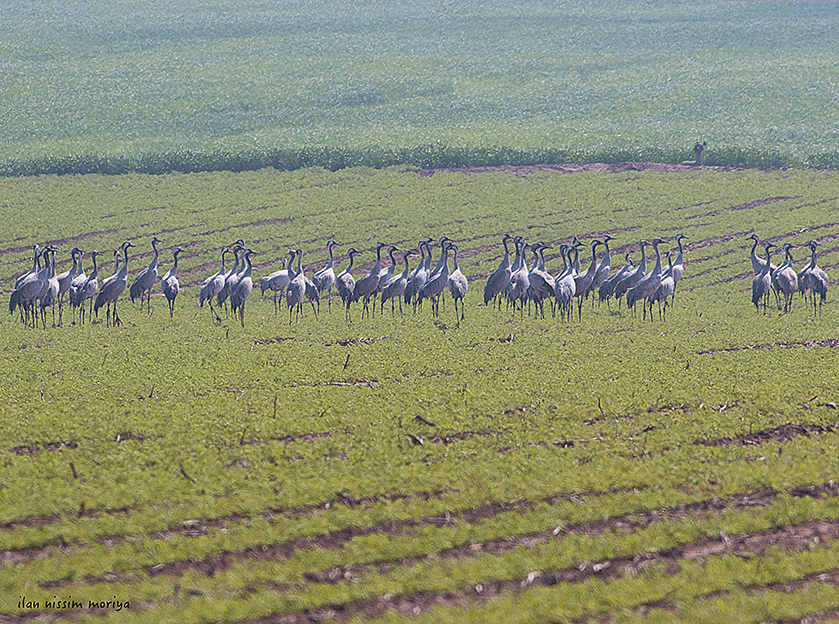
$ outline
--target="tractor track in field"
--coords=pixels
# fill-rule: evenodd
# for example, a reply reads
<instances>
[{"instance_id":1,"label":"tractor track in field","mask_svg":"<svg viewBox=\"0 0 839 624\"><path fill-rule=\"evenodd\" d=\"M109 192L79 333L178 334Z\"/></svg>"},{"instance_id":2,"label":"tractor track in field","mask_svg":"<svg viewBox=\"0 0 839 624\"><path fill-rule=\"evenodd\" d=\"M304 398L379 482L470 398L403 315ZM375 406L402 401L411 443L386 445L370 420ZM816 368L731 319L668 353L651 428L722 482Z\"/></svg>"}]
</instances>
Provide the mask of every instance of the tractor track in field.
<instances>
[{"instance_id":1,"label":"tractor track in field","mask_svg":"<svg viewBox=\"0 0 839 624\"><path fill-rule=\"evenodd\" d=\"M392 595L309 608L296 613L277 614L255 619L240 620L238 624L302 623L332 618L339 622L346 622L355 617L370 619L380 617L389 611L397 611L405 615L417 615L436 607L477 606L499 597L518 594L532 587L582 583L596 578L605 582L642 573L652 565L667 575L679 574L682 560L700 560L731 554L747 559L764 555L770 547L789 552L799 552L818 547L830 547L839 536L839 522L814 520L795 525L730 536L722 533L692 542L653 551L595 561L580 561L572 567L532 571L520 578L492 579L477 584L446 591L422 591L401 595ZM306 583L352 583L366 573L386 574L398 566L415 565L431 557L443 559L462 559L486 553L499 554L520 547L531 548L570 534L597 536L609 531L630 533L657 523L679 521L710 514L721 515L733 509L747 509L771 504L778 494L770 488L725 500L718 497L671 508L608 519L580 525L567 525L542 534L462 546L394 563L356 564L305 574ZM822 498L839 496L836 485L824 484L807 488L795 488L790 495ZM158 571L180 576L187 568L210 576L230 566L214 566L209 561L200 566L194 561L180 570L171 569ZM821 581L839 579L831 570L803 576L783 584L793 586L814 578ZM643 611L668 605L668 601L659 599L637 605ZM269 559L271 554L263 548L247 559ZM296 591L303 586L281 584L274 587L279 591ZM696 597L702 599L725 596L728 591L720 590ZM119 582L115 574L108 580L89 578L85 582ZM752 589L772 589L777 586L751 585ZM593 613L585 617L585 621L605 614Z\"/></svg>"},{"instance_id":2,"label":"tractor track in field","mask_svg":"<svg viewBox=\"0 0 839 624\"><path fill-rule=\"evenodd\" d=\"M771 505L780 493L768 487L744 495L734 496L726 500L717 496L691 503L643 512L636 512L578 524L561 524L551 531L466 544L423 555L400 559L396 562L365 563L306 573L307 582L337 583L365 571L386 574L397 566L414 565L432 558L455 559L474 557L484 554L498 555L519 547L532 548L569 535L596 537L608 532L631 533L659 523L681 522L689 518ZM499 514L513 511L524 513L538 503L556 504L561 501L585 505L585 498L603 496L615 492L576 493L550 495L537 501L519 501L508 503L493 503L444 515L400 521L366 527L348 527L317 537L296 539L286 542L225 552L206 557L146 567L145 571L150 575L182 576L189 570L209 577L247 561L278 561L292 558L298 551L339 550L352 539L377 534L392 538L409 537L424 526L453 526L458 519L476 525ZM727 549L718 542L728 543L728 538L703 540L663 551L656 556L670 556L671 551L679 552L673 557L710 555ZM20 563L61 553L72 554L75 550L68 545L33 549L27 552L5 553L4 560ZM839 485L828 483L809 487L795 488L788 493L793 497L830 498L839 496ZM210 528L224 526L226 521L216 520L204 523L199 520L187 521L179 532L188 537L205 536ZM103 577L89 577L83 580L89 584L108 582L134 582L136 570L119 574L108 573ZM839 537L839 523L825 523L820 534L831 538ZM45 588L67 587L74 584L66 580L42 583ZM170 538L175 531L159 531L151 536L161 539ZM779 544L779 536L763 539L764 545ZM113 545L123 540L106 540L106 545ZM749 540L749 536L740 536L737 543ZM258 514L270 520L273 515Z\"/></svg>"}]
</instances>

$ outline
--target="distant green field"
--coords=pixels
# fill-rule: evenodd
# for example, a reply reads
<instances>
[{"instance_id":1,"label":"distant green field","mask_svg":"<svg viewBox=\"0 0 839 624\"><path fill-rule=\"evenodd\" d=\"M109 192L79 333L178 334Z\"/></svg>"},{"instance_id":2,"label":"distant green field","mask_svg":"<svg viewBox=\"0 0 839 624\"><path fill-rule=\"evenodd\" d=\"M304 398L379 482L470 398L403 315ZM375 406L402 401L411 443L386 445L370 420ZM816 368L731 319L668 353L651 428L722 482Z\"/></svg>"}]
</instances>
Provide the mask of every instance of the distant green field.
<instances>
[{"instance_id":1,"label":"distant green field","mask_svg":"<svg viewBox=\"0 0 839 624\"><path fill-rule=\"evenodd\" d=\"M412 165L430 167L558 162L681 161L692 157L695 139L708 140L707 164L732 166L839 168L836 86L839 81L839 4L831 2L651 2L599 4L530 0L508 4L428 0L407 3L309 0L302 2L103 1L12 0L5 5L0 26L0 172L7 175L90 172L122 173L277 168Z\"/></svg>"},{"instance_id":2,"label":"distant green field","mask_svg":"<svg viewBox=\"0 0 839 624\"><path fill-rule=\"evenodd\" d=\"M163 239L162 271L174 246L183 247L181 292L171 321L161 297L152 297L152 314L121 300L119 329L97 322L59 327L27 328L15 316L0 315L0 430L0 620L55 618L88 622L471 621L494 622L755 622L824 619L839 612L839 454L837 320L834 291L820 313L796 299L791 314L757 314L751 303L750 234L797 245L820 240L819 264L835 275L839 261L839 177L836 173L736 171L581 173L442 172L429 176L396 167L147 176L46 176L0 179L4 218L0 226L0 277L7 295L12 278L29 268L32 243L56 243L63 271L72 245L108 253L124 240L132 240L131 275L151 260L150 237ZM249 297L244 329L231 316L217 326L196 299L200 281L217 270L220 247L242 237L254 251L256 279L276 269L289 248L302 248L307 275L325 263L325 241L335 237L341 257L351 245L363 251L355 275L370 269L377 240L412 249L420 237L445 235L459 242L463 272L470 278L465 321L457 325L450 299L438 320L424 307L418 315L385 313L347 324L342 309L322 303L319 322L309 310L297 325L257 291ZM554 243L547 268L558 272L557 244L612 234L615 268L640 240L687 234L686 270L667 320L645 321L615 306L583 304L582 321L563 322L479 306L485 276L498 265L503 232ZM796 270L807 253L795 248Z\"/></svg>"}]
</instances>

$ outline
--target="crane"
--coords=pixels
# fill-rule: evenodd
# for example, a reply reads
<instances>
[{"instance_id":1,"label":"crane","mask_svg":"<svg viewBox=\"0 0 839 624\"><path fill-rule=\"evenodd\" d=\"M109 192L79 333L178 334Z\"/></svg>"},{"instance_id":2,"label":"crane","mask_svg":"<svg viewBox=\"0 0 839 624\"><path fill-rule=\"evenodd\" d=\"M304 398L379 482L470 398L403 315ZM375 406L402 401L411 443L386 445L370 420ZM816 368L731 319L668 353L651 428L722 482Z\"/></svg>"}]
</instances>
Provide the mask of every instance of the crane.
<instances>
[{"instance_id":1,"label":"crane","mask_svg":"<svg viewBox=\"0 0 839 624\"><path fill-rule=\"evenodd\" d=\"M387 245L382 242L378 242L376 248L376 261L370 272L355 283L354 300L358 300L363 298L363 304L362 319L366 311L369 316L370 312L368 306L370 297L375 293L378 286L381 258L380 259L381 249Z\"/></svg>"},{"instance_id":2,"label":"crane","mask_svg":"<svg viewBox=\"0 0 839 624\"><path fill-rule=\"evenodd\" d=\"M62 313L63 301L65 293L69 293L72 284L80 267L80 259L83 252L79 248L75 247L71 250L72 265L71 269L57 276L59 289L58 294L59 316L58 326L62 325Z\"/></svg>"},{"instance_id":3,"label":"crane","mask_svg":"<svg viewBox=\"0 0 839 624\"><path fill-rule=\"evenodd\" d=\"M285 293L290 281L289 272L289 263L288 259L284 258L282 260L284 268L274 272L260 279L260 288L263 295L267 289L272 290L274 294L273 298L275 307L275 315L278 311L277 292ZM291 250L292 258L294 252Z\"/></svg>"},{"instance_id":4,"label":"crane","mask_svg":"<svg viewBox=\"0 0 839 624\"><path fill-rule=\"evenodd\" d=\"M782 246L785 253L785 260L772 274L772 282L776 292L782 294L784 298L783 308L783 312L786 313L790 311L794 294L797 290L797 275L792 267L793 261L791 250L794 245L786 243Z\"/></svg>"},{"instance_id":5,"label":"crane","mask_svg":"<svg viewBox=\"0 0 839 624\"><path fill-rule=\"evenodd\" d=\"M327 266L316 272L311 279L319 293L327 292L329 310L331 313L331 290L335 283L336 276L334 270L334 265L333 248L337 243L333 240L327 241L327 250L329 254L329 260Z\"/></svg>"},{"instance_id":6,"label":"crane","mask_svg":"<svg viewBox=\"0 0 839 624\"><path fill-rule=\"evenodd\" d=\"M169 306L170 318L173 318L175 300L179 291L179 283L177 278L178 262L178 255L183 252L181 248L177 247L172 251L173 259L173 265L161 280L161 287Z\"/></svg>"},{"instance_id":7,"label":"crane","mask_svg":"<svg viewBox=\"0 0 839 624\"><path fill-rule=\"evenodd\" d=\"M221 318L213 308L212 299L218 296L225 284L227 272L225 268L225 256L229 251L229 247L224 247L221 251L221 268L217 273L207 278L203 283L200 289L199 296L199 305L201 308L206 300L209 304L210 310L215 318L216 322L221 323Z\"/></svg>"},{"instance_id":8,"label":"crane","mask_svg":"<svg viewBox=\"0 0 839 624\"><path fill-rule=\"evenodd\" d=\"M505 292L510 282L512 274L510 263L510 255L507 242L513 238L506 232L502 238L502 242L505 252L501 262L497 269L491 273L484 288L484 305L489 305L489 302L497 298L501 293Z\"/></svg>"},{"instance_id":9,"label":"crane","mask_svg":"<svg viewBox=\"0 0 839 624\"><path fill-rule=\"evenodd\" d=\"M464 301L468 286L467 279L460 270L458 261L459 247L454 243L451 248L454 252L454 270L449 276L447 285L454 301L456 317L458 312L458 302L460 302L460 320L465 320L464 310L465 306Z\"/></svg>"},{"instance_id":10,"label":"crane","mask_svg":"<svg viewBox=\"0 0 839 624\"><path fill-rule=\"evenodd\" d=\"M756 311L760 312L760 303L763 302L764 314L766 314L767 307L771 285L771 277L770 273L771 265L771 248L776 246L770 242L765 244L766 259L760 272L753 280L752 289L752 301L756 308Z\"/></svg>"},{"instance_id":11,"label":"crane","mask_svg":"<svg viewBox=\"0 0 839 624\"><path fill-rule=\"evenodd\" d=\"M382 291L381 308L381 314L383 311L385 302L390 299L392 303L392 315L395 315L395 300L399 299L400 309L400 315L404 316L402 305L402 297L404 294L408 283L409 267L408 258L415 253L411 250L408 250L403 253L403 260L405 268L402 274L394 276L384 287Z\"/></svg>"},{"instance_id":12,"label":"crane","mask_svg":"<svg viewBox=\"0 0 839 624\"><path fill-rule=\"evenodd\" d=\"M115 274L103 281L99 289L94 305L93 311L98 315L98 311L103 305L107 305L106 312L106 326L112 322L116 327L121 324L117 311L117 301L127 284L128 258L128 248L135 246L129 241L125 241L121 247L124 258L123 264L119 271ZM111 304L113 304L113 312L111 312Z\"/></svg>"},{"instance_id":13,"label":"crane","mask_svg":"<svg viewBox=\"0 0 839 624\"><path fill-rule=\"evenodd\" d=\"M351 320L350 313L350 305L355 299L355 287L356 283L351 271L353 265L354 257L361 254L355 248L350 248L347 253L349 264L346 269L336 276L336 290L345 305L346 313L346 318L348 322Z\"/></svg>"},{"instance_id":14,"label":"crane","mask_svg":"<svg viewBox=\"0 0 839 624\"><path fill-rule=\"evenodd\" d=\"M231 310L235 315L238 311L242 327L244 327L244 323L245 303L253 288L252 275L252 267L251 256L255 253L250 249L246 248L242 250L242 260L245 267L243 271L239 274L238 278L231 288L230 299Z\"/></svg>"},{"instance_id":15,"label":"crane","mask_svg":"<svg viewBox=\"0 0 839 624\"><path fill-rule=\"evenodd\" d=\"M92 314L93 299L96 297L99 288L98 277L98 269L96 257L103 254L95 250L91 254L91 259L93 263L93 269L90 275L86 277L84 282L77 291L76 306L80 308L80 322L84 324L85 310L84 303L90 299L90 309L88 315Z\"/></svg>"},{"instance_id":16,"label":"crane","mask_svg":"<svg viewBox=\"0 0 839 624\"><path fill-rule=\"evenodd\" d=\"M136 276L129 289L129 295L132 302L138 297L140 300L140 309L142 309L143 298L146 297L147 311L151 314L150 302L151 291L157 281L158 271L159 252L156 245L161 242L156 236L152 236L151 242L154 252L154 256L150 264L145 268Z\"/></svg>"}]
</instances>

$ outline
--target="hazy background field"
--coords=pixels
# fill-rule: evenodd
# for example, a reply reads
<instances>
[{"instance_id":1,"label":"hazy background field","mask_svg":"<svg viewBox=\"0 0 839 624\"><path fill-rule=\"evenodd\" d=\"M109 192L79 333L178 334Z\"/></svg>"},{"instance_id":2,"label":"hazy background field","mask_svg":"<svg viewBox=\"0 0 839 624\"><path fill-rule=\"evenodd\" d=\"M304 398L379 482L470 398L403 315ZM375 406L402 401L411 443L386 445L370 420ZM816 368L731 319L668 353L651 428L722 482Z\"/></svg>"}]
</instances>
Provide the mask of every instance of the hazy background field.
<instances>
[{"instance_id":1,"label":"hazy background field","mask_svg":"<svg viewBox=\"0 0 839 624\"><path fill-rule=\"evenodd\" d=\"M0 157L0 170L8 174L86 171L120 172L278 167L409 164L432 166L471 164L645 160L676 162L691 157L695 139L708 140L707 164L839 168L836 85L839 81L839 4L831 2L610 2L593 8L589 3L526 0L508 5L479 1L448 2L428 0L406 3L310 0L300 2L90 1L13 0L5 6L0 24Z\"/></svg>"}]
</instances>

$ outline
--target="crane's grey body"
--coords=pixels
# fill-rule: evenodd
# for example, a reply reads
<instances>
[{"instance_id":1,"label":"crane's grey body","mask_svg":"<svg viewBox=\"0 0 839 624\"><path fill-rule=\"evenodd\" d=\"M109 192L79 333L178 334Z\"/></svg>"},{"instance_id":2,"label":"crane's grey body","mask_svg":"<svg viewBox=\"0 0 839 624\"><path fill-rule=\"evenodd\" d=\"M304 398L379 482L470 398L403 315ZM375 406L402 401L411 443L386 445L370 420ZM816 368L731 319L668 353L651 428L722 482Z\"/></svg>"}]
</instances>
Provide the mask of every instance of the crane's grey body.
<instances>
[{"instance_id":1,"label":"crane's grey body","mask_svg":"<svg viewBox=\"0 0 839 624\"><path fill-rule=\"evenodd\" d=\"M126 287L127 283L128 259L128 248L134 246L129 240L122 244L122 250L124 257L124 261L122 266L116 274L104 280L100 286L94 305L93 310L98 316L98 311L103 305L107 305L106 312L106 326L112 323L116 326L121 324L117 311L117 300ZM113 310L110 309L113 304Z\"/></svg>"},{"instance_id":2,"label":"crane's grey body","mask_svg":"<svg viewBox=\"0 0 839 624\"><path fill-rule=\"evenodd\" d=\"M798 290L797 275L792 267L793 261L791 251L792 245L786 242L783 247L785 254L785 260L776 270L771 273L773 287L778 295L783 297L783 313L790 312L794 294Z\"/></svg>"},{"instance_id":3,"label":"crane's grey body","mask_svg":"<svg viewBox=\"0 0 839 624\"><path fill-rule=\"evenodd\" d=\"M348 323L351 319L350 312L350 305L355 299L355 280L351 273L352 268L355 256L361 254L356 249L350 248L347 253L349 264L345 270L339 273L336 277L336 290L345 305L345 313Z\"/></svg>"},{"instance_id":4,"label":"crane's grey body","mask_svg":"<svg viewBox=\"0 0 839 624\"><path fill-rule=\"evenodd\" d=\"M336 277L334 270L334 263L333 248L337 243L333 240L327 241L327 248L329 255L329 260L327 265L322 269L316 272L312 278L312 282L318 291L319 295L325 292L327 297L329 309L331 313L331 291L335 283Z\"/></svg>"},{"instance_id":5,"label":"crane's grey body","mask_svg":"<svg viewBox=\"0 0 839 624\"><path fill-rule=\"evenodd\" d=\"M457 245L450 246L454 252L454 270L449 276L447 285L454 301L456 317L458 313L458 303L460 303L460 315L459 320L465 320L464 304L464 300L468 287L468 283L467 279L460 270L458 260L459 249Z\"/></svg>"},{"instance_id":6,"label":"crane's grey body","mask_svg":"<svg viewBox=\"0 0 839 624\"><path fill-rule=\"evenodd\" d=\"M227 273L225 266L225 254L229 252L228 247L224 247L221 251L221 269L215 274L207 278L203 283L200 289L199 296L199 306L203 307L204 301L208 302L211 312L217 322L221 322L221 318L214 309L212 303L213 298L218 296L218 295L224 287Z\"/></svg>"},{"instance_id":7,"label":"crane's grey body","mask_svg":"<svg viewBox=\"0 0 839 624\"><path fill-rule=\"evenodd\" d=\"M489 305L489 303L499 297L501 293L505 292L510 282L512 274L510 263L510 256L507 243L512 238L509 234L505 234L502 238L502 242L505 252L500 264L488 278L484 290L484 305Z\"/></svg>"},{"instance_id":8,"label":"crane's grey body","mask_svg":"<svg viewBox=\"0 0 839 624\"><path fill-rule=\"evenodd\" d=\"M159 251L156 245L161 242L155 235L150 241L154 251L154 256L150 264L145 268L136 276L129 289L129 297L132 302L139 297L140 301L140 309L142 309L143 300L145 296L148 311L151 312L150 305L151 292L157 281L158 274Z\"/></svg>"},{"instance_id":9,"label":"crane's grey body","mask_svg":"<svg viewBox=\"0 0 839 624\"><path fill-rule=\"evenodd\" d=\"M183 250L179 248L175 248L172 253L173 255L173 265L161 280L161 288L169 306L170 318L173 318L175 300L180 289L177 277L178 265L178 256Z\"/></svg>"},{"instance_id":10,"label":"crane's grey body","mask_svg":"<svg viewBox=\"0 0 839 624\"><path fill-rule=\"evenodd\" d=\"M771 243L765 243L766 258L762 270L757 274L753 280L752 289L752 301L759 313L760 309L760 304L763 303L763 308L764 314L766 313L771 285L771 277L770 273L771 267L771 248L775 246Z\"/></svg>"}]
</instances>

